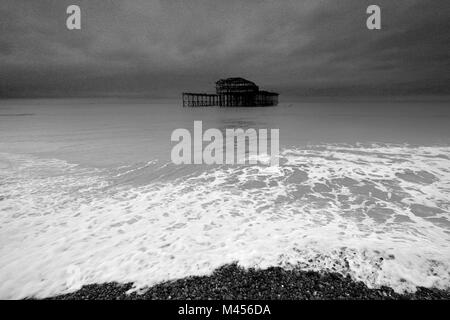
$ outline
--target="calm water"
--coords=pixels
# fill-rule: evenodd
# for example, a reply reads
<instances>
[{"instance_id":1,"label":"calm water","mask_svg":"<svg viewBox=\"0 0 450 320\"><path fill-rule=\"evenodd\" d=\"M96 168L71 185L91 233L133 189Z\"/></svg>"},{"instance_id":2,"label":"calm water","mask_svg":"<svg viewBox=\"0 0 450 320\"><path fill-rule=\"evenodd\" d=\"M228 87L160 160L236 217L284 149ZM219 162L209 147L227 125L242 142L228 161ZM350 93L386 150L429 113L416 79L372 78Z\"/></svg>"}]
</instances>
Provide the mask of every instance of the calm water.
<instances>
[{"instance_id":1,"label":"calm water","mask_svg":"<svg viewBox=\"0 0 450 320\"><path fill-rule=\"evenodd\" d=\"M256 108L181 108L179 101L159 101L105 99L97 100L0 100L0 298L17 298L29 295L46 296L75 290L84 284L110 281L135 282L138 289L165 280L197 274L206 274L222 264L236 261L245 267L298 266L305 269L338 271L373 286L390 285L398 291L413 290L417 285L444 287L450 286L450 107L448 102L325 102L282 103L278 107ZM280 167L254 166L175 166L170 163L171 132L179 127L193 130L193 120L203 120L203 128L280 128Z\"/></svg>"}]
</instances>

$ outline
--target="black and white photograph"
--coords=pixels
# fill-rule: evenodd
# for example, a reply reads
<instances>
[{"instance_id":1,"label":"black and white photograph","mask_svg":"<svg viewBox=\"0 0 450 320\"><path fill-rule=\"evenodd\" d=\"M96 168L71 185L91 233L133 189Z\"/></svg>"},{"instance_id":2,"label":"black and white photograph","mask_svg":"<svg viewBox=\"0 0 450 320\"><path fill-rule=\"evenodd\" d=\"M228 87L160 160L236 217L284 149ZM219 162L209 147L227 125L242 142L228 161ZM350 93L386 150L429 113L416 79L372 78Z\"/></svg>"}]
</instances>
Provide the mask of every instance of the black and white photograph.
<instances>
[{"instance_id":1,"label":"black and white photograph","mask_svg":"<svg viewBox=\"0 0 450 320\"><path fill-rule=\"evenodd\" d=\"M256 317L276 314L269 301L338 300L450 300L450 3L446 0L276 0L0 0L0 300L176 300L172 314L212 319L250 314ZM186 301L228 301L218 309Z\"/></svg>"}]
</instances>

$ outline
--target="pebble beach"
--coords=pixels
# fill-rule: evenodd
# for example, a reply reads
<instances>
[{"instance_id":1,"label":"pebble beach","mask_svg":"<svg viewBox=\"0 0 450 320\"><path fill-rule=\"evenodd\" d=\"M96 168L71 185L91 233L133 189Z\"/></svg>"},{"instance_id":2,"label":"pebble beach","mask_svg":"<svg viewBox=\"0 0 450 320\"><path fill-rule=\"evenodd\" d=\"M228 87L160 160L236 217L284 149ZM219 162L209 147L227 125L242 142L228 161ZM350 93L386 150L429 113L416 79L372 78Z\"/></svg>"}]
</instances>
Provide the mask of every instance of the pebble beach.
<instances>
[{"instance_id":1,"label":"pebble beach","mask_svg":"<svg viewBox=\"0 0 450 320\"><path fill-rule=\"evenodd\" d=\"M287 270L277 267L272 267L264 270L244 269L234 264L230 264L217 269L211 276L194 276L159 284L142 291L127 293L133 289L133 283L122 284L116 283L93 284L84 286L79 290L71 293L48 298L52 300L187 300L308 300L327 300L331 299L358 300L446 300L450 299L450 290L431 289L420 287L413 293L398 294L390 287L383 287L375 289L368 288L364 283L354 281L349 277L345 277L337 273L322 273L309 271Z\"/></svg>"}]
</instances>

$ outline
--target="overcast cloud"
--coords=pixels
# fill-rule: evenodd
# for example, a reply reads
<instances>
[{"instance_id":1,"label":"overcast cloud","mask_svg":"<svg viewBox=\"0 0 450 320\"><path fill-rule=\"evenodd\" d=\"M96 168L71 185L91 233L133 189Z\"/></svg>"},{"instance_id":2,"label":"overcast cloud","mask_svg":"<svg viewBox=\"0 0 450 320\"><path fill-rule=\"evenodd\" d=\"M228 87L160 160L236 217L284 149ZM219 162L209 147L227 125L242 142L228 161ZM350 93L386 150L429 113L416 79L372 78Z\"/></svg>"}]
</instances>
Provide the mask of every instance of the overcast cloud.
<instances>
[{"instance_id":1,"label":"overcast cloud","mask_svg":"<svg viewBox=\"0 0 450 320\"><path fill-rule=\"evenodd\" d=\"M286 96L325 95L450 94L450 2L446 0L374 0L313 0L309 1L211 0L128 0L83 0L0 0L0 97L71 96L125 96L178 97L182 91L212 91L214 81L224 77L241 76L254 81L264 88L277 91ZM369 31L366 27L366 9L369 4L378 4L382 9L382 31ZM66 29L66 7L71 4L78 4L82 11L82 31L70 31Z\"/></svg>"}]
</instances>

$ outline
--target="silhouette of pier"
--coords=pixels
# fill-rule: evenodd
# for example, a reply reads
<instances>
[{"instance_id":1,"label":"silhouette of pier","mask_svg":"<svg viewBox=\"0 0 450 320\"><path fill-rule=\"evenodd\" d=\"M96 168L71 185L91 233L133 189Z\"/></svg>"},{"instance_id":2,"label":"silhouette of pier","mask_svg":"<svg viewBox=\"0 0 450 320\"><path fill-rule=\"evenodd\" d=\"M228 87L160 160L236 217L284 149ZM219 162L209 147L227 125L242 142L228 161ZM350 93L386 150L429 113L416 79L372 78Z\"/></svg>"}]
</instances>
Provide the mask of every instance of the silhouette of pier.
<instances>
[{"instance_id":1,"label":"silhouette of pier","mask_svg":"<svg viewBox=\"0 0 450 320\"><path fill-rule=\"evenodd\" d=\"M183 107L196 107L219 106L223 107L258 106L277 106L279 93L260 90L256 84L243 78L229 78L227 79L223 79L216 82L216 94L200 93L194 93L186 92L182 94Z\"/></svg>"}]
</instances>

